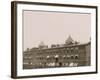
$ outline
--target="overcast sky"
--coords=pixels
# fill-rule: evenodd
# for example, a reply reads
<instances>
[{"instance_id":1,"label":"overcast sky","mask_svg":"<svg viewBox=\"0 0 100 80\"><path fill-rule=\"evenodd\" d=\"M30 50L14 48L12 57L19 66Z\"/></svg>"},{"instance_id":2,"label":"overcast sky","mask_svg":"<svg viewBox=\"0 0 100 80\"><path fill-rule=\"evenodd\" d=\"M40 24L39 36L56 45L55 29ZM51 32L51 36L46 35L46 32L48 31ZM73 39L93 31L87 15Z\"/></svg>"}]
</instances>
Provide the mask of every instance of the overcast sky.
<instances>
[{"instance_id":1,"label":"overcast sky","mask_svg":"<svg viewBox=\"0 0 100 80\"><path fill-rule=\"evenodd\" d=\"M91 34L91 16L90 14L70 13L51 12L35 11L24 11L23 18L24 19L23 22L23 42L24 42L23 44L24 50L28 48L37 47L39 46L37 45L39 45L41 41L43 41L45 45L49 45L50 46L52 44L64 44L66 39L67 39L69 35L75 40L80 42L83 43L88 42L90 38Z\"/></svg>"}]
</instances>

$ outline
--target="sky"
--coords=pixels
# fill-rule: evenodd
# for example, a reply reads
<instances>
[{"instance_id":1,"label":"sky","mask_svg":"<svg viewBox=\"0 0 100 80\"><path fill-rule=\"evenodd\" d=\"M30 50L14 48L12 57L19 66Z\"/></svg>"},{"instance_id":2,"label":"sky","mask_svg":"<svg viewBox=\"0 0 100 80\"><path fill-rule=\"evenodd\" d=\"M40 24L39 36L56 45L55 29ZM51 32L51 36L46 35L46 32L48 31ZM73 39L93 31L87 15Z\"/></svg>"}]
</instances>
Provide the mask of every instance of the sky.
<instances>
[{"instance_id":1,"label":"sky","mask_svg":"<svg viewBox=\"0 0 100 80\"><path fill-rule=\"evenodd\" d=\"M64 44L67 39L69 35L73 38L73 40L81 42L79 43L84 43L89 41L91 36L91 14L75 13L68 13L54 12L38 11L23 11L23 49L26 50L28 48L38 47L38 45L42 42L44 42L44 44L50 46L52 44Z\"/></svg>"}]
</instances>

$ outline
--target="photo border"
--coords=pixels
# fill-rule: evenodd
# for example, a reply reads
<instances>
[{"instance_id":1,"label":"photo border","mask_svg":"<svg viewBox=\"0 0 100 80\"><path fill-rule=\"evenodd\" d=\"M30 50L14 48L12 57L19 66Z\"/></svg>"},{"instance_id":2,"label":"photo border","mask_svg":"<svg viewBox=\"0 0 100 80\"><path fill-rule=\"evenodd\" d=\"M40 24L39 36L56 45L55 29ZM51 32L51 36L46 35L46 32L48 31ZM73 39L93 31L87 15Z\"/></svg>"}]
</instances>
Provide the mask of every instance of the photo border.
<instances>
[{"instance_id":1,"label":"photo border","mask_svg":"<svg viewBox=\"0 0 100 80\"><path fill-rule=\"evenodd\" d=\"M14 78L24 78L39 77L45 77L54 76L58 76L73 75L88 74L93 74L98 72L98 66L97 68L98 60L97 62L98 58L97 52L98 50L98 45L97 47L98 41L98 31L97 33L98 27L97 29L98 25L98 16L97 18L98 14L97 15L98 11L97 6L93 6L83 5L79 5L65 4L50 3L33 2L29 2L19 1L12 1L11 4L11 77ZM74 73L69 73L57 74L43 75L37 75L33 76L35 75L31 76L17 76L17 4L26 4L30 5L28 4L41 5L53 6L68 7L72 7L87 8L92 8L96 9L96 33L95 31L96 35L96 46L95 44L96 48L96 71L92 72L88 72Z\"/></svg>"}]
</instances>

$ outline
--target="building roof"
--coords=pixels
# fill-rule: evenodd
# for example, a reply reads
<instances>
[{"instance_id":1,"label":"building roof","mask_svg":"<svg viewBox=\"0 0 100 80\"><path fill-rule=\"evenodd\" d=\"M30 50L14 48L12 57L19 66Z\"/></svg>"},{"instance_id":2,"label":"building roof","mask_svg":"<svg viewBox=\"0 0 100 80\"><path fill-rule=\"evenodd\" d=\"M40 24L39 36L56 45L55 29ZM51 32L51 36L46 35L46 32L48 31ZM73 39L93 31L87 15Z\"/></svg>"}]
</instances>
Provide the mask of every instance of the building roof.
<instances>
[{"instance_id":1,"label":"building roof","mask_svg":"<svg viewBox=\"0 0 100 80\"><path fill-rule=\"evenodd\" d=\"M45 46L44 42L42 40L39 45L40 46Z\"/></svg>"},{"instance_id":2,"label":"building roof","mask_svg":"<svg viewBox=\"0 0 100 80\"><path fill-rule=\"evenodd\" d=\"M65 43L69 43L72 42L73 44L74 41L70 35L65 42Z\"/></svg>"},{"instance_id":3,"label":"building roof","mask_svg":"<svg viewBox=\"0 0 100 80\"><path fill-rule=\"evenodd\" d=\"M46 46L43 42L43 41L40 42L39 47L36 47L29 50L35 50L44 49L42 50L47 49L54 49L58 48L59 49L60 48L69 47L82 46L89 44L91 43L89 42L85 43L81 44L83 43L79 44L78 42L76 43L75 44L76 40L75 42L69 34L69 36L65 42L65 44L59 45L61 44L53 45L51 45L55 47L52 47L48 48L48 46Z\"/></svg>"},{"instance_id":4,"label":"building roof","mask_svg":"<svg viewBox=\"0 0 100 80\"><path fill-rule=\"evenodd\" d=\"M84 46L92 44L90 43L92 42L88 42L86 43L74 45L71 45L59 47L49 48L43 48L41 49L37 48L33 48L28 51L24 51L24 52L35 51L42 50L46 50L57 49L68 48L73 47Z\"/></svg>"}]
</instances>

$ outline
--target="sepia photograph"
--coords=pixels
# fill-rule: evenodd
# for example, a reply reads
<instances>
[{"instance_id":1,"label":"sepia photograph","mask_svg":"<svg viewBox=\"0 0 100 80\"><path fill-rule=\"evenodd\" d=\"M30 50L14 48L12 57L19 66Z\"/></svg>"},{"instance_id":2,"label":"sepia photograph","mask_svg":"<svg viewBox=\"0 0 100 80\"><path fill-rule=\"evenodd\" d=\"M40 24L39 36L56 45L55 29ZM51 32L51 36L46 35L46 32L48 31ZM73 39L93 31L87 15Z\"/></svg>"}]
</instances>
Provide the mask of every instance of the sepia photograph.
<instances>
[{"instance_id":1,"label":"sepia photograph","mask_svg":"<svg viewBox=\"0 0 100 80\"><path fill-rule=\"evenodd\" d=\"M64 4L50 3L29 2L19 1L12 1L11 6L11 24L11 53L11 72L12 78L19 78L40 77L44 77L70 75L91 74L96 74L97 72L97 6L81 5Z\"/></svg>"},{"instance_id":2,"label":"sepia photograph","mask_svg":"<svg viewBox=\"0 0 100 80\"><path fill-rule=\"evenodd\" d=\"M24 10L23 13L23 69L45 68L62 67L72 67L85 66L89 66L91 65L90 60L91 62L91 14L87 13L83 13L65 12L60 12L34 11Z\"/></svg>"}]
</instances>

